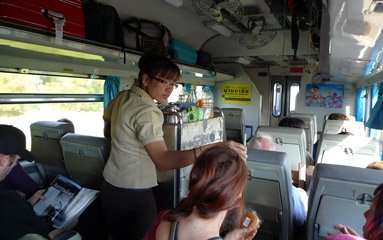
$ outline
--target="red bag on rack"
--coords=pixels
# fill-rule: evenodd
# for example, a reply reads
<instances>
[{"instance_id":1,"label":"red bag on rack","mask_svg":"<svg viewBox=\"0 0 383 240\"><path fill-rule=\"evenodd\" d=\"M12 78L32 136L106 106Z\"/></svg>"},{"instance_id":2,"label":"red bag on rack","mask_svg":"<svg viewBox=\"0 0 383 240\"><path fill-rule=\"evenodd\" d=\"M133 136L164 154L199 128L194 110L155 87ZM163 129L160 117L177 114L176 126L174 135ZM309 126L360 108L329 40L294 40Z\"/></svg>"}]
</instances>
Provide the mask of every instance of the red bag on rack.
<instances>
[{"instance_id":1,"label":"red bag on rack","mask_svg":"<svg viewBox=\"0 0 383 240\"><path fill-rule=\"evenodd\" d=\"M84 38L85 34L84 19L81 0L4 0L0 0L0 18L1 20L22 25L55 32L57 38L62 38L62 36L66 34Z\"/></svg>"}]
</instances>

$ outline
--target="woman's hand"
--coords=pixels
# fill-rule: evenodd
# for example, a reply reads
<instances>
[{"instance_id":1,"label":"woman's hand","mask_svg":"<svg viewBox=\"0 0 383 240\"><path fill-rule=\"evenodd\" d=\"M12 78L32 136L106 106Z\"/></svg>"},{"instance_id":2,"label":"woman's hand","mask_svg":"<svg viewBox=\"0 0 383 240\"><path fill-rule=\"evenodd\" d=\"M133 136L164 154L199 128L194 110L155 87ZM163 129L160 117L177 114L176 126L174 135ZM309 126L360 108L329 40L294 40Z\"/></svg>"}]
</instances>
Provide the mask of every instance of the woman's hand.
<instances>
[{"instance_id":1,"label":"woman's hand","mask_svg":"<svg viewBox=\"0 0 383 240\"><path fill-rule=\"evenodd\" d=\"M35 193L28 201L31 203L32 207L37 201L45 198L44 196L45 190L39 190L36 192Z\"/></svg>"},{"instance_id":2,"label":"woman's hand","mask_svg":"<svg viewBox=\"0 0 383 240\"><path fill-rule=\"evenodd\" d=\"M256 234L257 232L257 230L250 228L236 228L231 231L225 236L224 240L252 240Z\"/></svg>"},{"instance_id":3,"label":"woman's hand","mask_svg":"<svg viewBox=\"0 0 383 240\"><path fill-rule=\"evenodd\" d=\"M247 149L243 144L230 140L228 141L221 142L216 144L221 145L223 145L227 146L238 153L242 159L246 161L247 157Z\"/></svg>"},{"instance_id":4,"label":"woman's hand","mask_svg":"<svg viewBox=\"0 0 383 240\"><path fill-rule=\"evenodd\" d=\"M359 234L356 231L351 228L351 227L339 224L334 226L334 229L338 230L340 233L344 234L349 234L354 236L358 236L359 238ZM334 234L328 234L331 235L336 235ZM335 233L338 234L339 234L339 233Z\"/></svg>"}]
</instances>

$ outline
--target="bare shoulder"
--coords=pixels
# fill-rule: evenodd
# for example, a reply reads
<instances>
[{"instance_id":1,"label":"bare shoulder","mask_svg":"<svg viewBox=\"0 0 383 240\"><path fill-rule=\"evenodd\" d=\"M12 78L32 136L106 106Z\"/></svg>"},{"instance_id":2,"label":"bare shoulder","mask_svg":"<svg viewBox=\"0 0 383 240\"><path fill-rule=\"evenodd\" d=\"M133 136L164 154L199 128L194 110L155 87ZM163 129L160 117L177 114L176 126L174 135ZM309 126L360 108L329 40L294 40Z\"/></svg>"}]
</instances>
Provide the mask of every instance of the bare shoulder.
<instances>
[{"instance_id":1,"label":"bare shoulder","mask_svg":"<svg viewBox=\"0 0 383 240\"><path fill-rule=\"evenodd\" d=\"M171 227L171 222L167 221L162 221L159 225L156 232L156 240L168 240L169 238L170 231Z\"/></svg>"}]
</instances>

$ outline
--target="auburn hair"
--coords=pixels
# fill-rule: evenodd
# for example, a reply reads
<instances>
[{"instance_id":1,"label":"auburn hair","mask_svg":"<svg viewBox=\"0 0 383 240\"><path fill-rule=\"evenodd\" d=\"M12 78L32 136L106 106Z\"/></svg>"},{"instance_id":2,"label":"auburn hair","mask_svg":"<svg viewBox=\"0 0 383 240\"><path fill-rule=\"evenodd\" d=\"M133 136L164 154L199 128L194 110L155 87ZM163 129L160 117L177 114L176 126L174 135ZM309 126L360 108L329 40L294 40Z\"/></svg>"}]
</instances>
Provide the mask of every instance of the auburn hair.
<instances>
[{"instance_id":1,"label":"auburn hair","mask_svg":"<svg viewBox=\"0 0 383 240\"><path fill-rule=\"evenodd\" d=\"M213 217L221 211L228 210L237 214L230 214L237 219L230 219L238 224L244 207L243 190L247 183L247 175L248 173L245 161L233 150L228 147L218 146L207 150L199 156L194 165L190 174L189 184L188 188L189 192L186 198L182 199L179 204L175 209L170 210L164 219L170 221L178 221L190 215L195 208L197 216L207 219Z\"/></svg>"},{"instance_id":2,"label":"auburn hair","mask_svg":"<svg viewBox=\"0 0 383 240\"><path fill-rule=\"evenodd\" d=\"M373 202L375 207L374 211L369 211L375 214L372 216L372 220L370 221L366 221L364 228L364 236L369 240L382 240L383 238L383 183L382 183L375 189Z\"/></svg>"}]
</instances>

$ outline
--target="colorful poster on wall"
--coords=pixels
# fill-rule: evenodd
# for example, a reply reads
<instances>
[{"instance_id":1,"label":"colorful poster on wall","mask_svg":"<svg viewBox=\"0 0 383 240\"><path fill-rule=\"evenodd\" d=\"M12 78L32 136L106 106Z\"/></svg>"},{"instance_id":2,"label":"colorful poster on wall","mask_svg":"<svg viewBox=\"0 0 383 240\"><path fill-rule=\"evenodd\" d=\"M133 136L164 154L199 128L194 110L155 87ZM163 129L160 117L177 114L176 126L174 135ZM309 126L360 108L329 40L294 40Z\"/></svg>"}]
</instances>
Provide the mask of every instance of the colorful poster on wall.
<instances>
[{"instance_id":1,"label":"colorful poster on wall","mask_svg":"<svg viewBox=\"0 0 383 240\"><path fill-rule=\"evenodd\" d=\"M309 107L335 108L342 108L343 102L344 90L344 86L341 84L307 84L306 86L305 105Z\"/></svg>"},{"instance_id":2,"label":"colorful poster on wall","mask_svg":"<svg viewBox=\"0 0 383 240\"><path fill-rule=\"evenodd\" d=\"M222 103L227 104L238 104L247 105L251 104L251 83L246 83L242 84L222 84Z\"/></svg>"}]
</instances>

